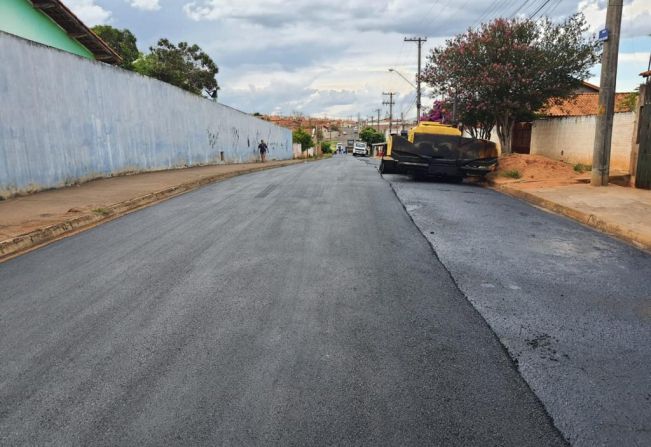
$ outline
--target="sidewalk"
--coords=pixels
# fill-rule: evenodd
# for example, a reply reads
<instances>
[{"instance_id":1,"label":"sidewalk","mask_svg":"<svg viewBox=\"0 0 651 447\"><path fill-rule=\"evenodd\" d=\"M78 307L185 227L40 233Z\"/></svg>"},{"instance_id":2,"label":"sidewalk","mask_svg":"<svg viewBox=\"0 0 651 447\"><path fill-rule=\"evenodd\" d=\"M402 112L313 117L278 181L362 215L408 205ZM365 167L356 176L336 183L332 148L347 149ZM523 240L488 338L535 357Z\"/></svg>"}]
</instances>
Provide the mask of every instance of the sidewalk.
<instances>
[{"instance_id":1,"label":"sidewalk","mask_svg":"<svg viewBox=\"0 0 651 447\"><path fill-rule=\"evenodd\" d=\"M77 186L41 192L31 195L0 201L0 261L68 235L95 225L102 221L115 218L129 212L174 196L212 182L247 173L305 162L305 159L256 163L219 165L160 171L94 180Z\"/></svg>"},{"instance_id":2,"label":"sidewalk","mask_svg":"<svg viewBox=\"0 0 651 447\"><path fill-rule=\"evenodd\" d=\"M511 182L492 185L499 191L528 201L535 205L563 215L632 243L642 249L651 250L651 191L619 186L612 184L606 187L594 187L585 183L577 183L562 185L551 185L544 182Z\"/></svg>"}]
</instances>

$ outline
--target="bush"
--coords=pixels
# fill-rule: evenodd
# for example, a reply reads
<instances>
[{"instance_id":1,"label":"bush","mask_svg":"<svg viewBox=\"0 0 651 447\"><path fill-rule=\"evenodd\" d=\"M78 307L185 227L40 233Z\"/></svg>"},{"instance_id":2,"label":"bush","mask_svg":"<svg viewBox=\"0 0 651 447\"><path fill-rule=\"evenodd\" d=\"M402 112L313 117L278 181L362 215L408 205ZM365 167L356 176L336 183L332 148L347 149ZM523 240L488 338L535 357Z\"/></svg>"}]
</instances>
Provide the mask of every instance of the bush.
<instances>
[{"instance_id":1,"label":"bush","mask_svg":"<svg viewBox=\"0 0 651 447\"><path fill-rule=\"evenodd\" d=\"M505 177L516 179L520 179L521 178L521 174L518 170L514 169L512 169L504 172L502 175Z\"/></svg>"},{"instance_id":2,"label":"bush","mask_svg":"<svg viewBox=\"0 0 651 447\"><path fill-rule=\"evenodd\" d=\"M305 151L314 146L314 144L311 135L305 131L301 127L293 132L293 143L300 143L302 147L302 151Z\"/></svg>"},{"instance_id":3,"label":"bush","mask_svg":"<svg viewBox=\"0 0 651 447\"><path fill-rule=\"evenodd\" d=\"M592 166L590 165L580 163L576 163L573 168L575 172L581 173L588 172L592 170Z\"/></svg>"},{"instance_id":4,"label":"bush","mask_svg":"<svg viewBox=\"0 0 651 447\"><path fill-rule=\"evenodd\" d=\"M327 154L332 152L332 149L331 142L327 141L323 141L321 145L321 150L323 154Z\"/></svg>"}]
</instances>

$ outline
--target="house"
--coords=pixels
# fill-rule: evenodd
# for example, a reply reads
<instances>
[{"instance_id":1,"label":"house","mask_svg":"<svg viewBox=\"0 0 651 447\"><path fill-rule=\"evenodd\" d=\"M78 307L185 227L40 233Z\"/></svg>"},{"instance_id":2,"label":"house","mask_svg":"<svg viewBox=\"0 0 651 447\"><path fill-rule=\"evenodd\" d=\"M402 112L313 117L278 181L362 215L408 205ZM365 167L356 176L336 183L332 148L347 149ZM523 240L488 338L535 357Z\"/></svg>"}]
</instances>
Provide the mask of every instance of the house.
<instances>
[{"instance_id":1,"label":"house","mask_svg":"<svg viewBox=\"0 0 651 447\"><path fill-rule=\"evenodd\" d=\"M59 0L0 0L0 31L12 34L45 45L83 57L112 64L120 64L121 57L90 29Z\"/></svg>"},{"instance_id":2,"label":"house","mask_svg":"<svg viewBox=\"0 0 651 447\"><path fill-rule=\"evenodd\" d=\"M539 118L530 124L530 138L522 148L521 152L541 155L573 164L592 165L595 134L599 109L599 88L588 83L584 83L575 96L564 100L559 103L551 102L539 113ZM616 93L611 146L610 166L613 171L628 172L630 168L632 139L635 122L634 103L635 97L630 93Z\"/></svg>"},{"instance_id":3,"label":"house","mask_svg":"<svg viewBox=\"0 0 651 447\"><path fill-rule=\"evenodd\" d=\"M550 101L547 106L538 112L539 118L532 122L518 123L514 126L512 145L513 153L538 154L562 161L591 165L597 114L599 109L599 87L583 81L581 86L576 89L574 96L558 102ZM628 171L630 160L631 140L635 118L632 109L631 93L617 93L615 99L615 113L613 131L611 157L611 165L615 170Z\"/></svg>"},{"instance_id":4,"label":"house","mask_svg":"<svg viewBox=\"0 0 651 447\"><path fill-rule=\"evenodd\" d=\"M597 115L598 111L598 104L599 96L598 91L591 93L580 93L573 97L569 98L558 104L549 104L545 109L540 112L541 116L546 118L576 116L584 116ZM631 105L629 99L631 94L629 93L615 93L615 113L631 112Z\"/></svg>"}]
</instances>

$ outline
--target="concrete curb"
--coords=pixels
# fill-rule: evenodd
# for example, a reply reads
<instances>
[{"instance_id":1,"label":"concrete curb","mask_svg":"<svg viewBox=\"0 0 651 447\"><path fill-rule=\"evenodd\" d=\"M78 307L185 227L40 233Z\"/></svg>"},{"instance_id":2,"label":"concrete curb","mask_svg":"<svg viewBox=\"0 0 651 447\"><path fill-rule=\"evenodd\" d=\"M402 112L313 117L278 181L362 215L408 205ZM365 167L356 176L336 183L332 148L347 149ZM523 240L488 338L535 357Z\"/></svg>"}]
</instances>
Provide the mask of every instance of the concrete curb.
<instances>
[{"instance_id":1,"label":"concrete curb","mask_svg":"<svg viewBox=\"0 0 651 447\"><path fill-rule=\"evenodd\" d=\"M238 176L255 172L298 164L309 160L293 160L271 165L259 165L244 170L208 176L195 180L113 204L102 208L103 213L96 213L81 216L43 227L11 239L0 241L0 262L2 262L62 238L93 227L99 224L119 217L134 211L160 202L208 184Z\"/></svg>"},{"instance_id":2,"label":"concrete curb","mask_svg":"<svg viewBox=\"0 0 651 447\"><path fill-rule=\"evenodd\" d=\"M522 190L511 188L507 186L497 186L491 185L493 189L505 194L528 202L539 207L570 218L579 222L585 225L621 239L632 244L637 247L646 250L651 251L651 238L621 227L617 224L601 219L593 214L586 213L575 209L552 201Z\"/></svg>"}]
</instances>

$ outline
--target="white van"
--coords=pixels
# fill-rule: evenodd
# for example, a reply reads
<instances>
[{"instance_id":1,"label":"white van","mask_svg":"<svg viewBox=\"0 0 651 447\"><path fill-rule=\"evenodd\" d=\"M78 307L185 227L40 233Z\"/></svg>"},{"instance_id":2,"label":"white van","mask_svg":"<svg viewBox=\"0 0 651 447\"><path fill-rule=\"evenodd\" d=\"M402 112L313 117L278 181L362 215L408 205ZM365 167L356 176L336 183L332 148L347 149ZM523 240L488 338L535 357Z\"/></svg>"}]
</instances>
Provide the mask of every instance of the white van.
<instances>
[{"instance_id":1,"label":"white van","mask_svg":"<svg viewBox=\"0 0 651 447\"><path fill-rule=\"evenodd\" d=\"M369 155L367 146L365 142L361 141L355 141L353 148L353 155L356 156L367 156Z\"/></svg>"}]
</instances>

